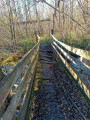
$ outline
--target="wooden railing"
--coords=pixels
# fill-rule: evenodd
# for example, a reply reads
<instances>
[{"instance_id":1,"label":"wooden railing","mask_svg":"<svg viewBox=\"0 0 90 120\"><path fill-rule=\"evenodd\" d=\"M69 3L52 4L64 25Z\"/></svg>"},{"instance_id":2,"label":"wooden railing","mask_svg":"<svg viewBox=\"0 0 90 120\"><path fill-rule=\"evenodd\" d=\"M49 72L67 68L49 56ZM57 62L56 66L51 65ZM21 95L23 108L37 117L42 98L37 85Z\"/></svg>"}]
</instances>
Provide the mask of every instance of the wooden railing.
<instances>
[{"instance_id":1,"label":"wooden railing","mask_svg":"<svg viewBox=\"0 0 90 120\"><path fill-rule=\"evenodd\" d=\"M90 99L90 66L85 64L84 62L79 60L78 58L82 57L80 58L87 60L89 63L90 61L90 51L87 51L72 47L63 43L63 42L58 41L51 33L51 43L54 51L58 57L64 64L69 71L72 75L78 84L82 89L89 99Z\"/></svg>"},{"instance_id":2,"label":"wooden railing","mask_svg":"<svg viewBox=\"0 0 90 120\"><path fill-rule=\"evenodd\" d=\"M32 90L33 83L35 72L35 70L38 58L40 42L40 38L38 35L38 42L25 56L16 66L14 69L10 74L0 81L0 110L1 114L0 119L3 120L11 120L16 118L17 116L16 114L18 113L18 118L22 117L22 119L20 120L24 120L25 115L29 99L31 92L31 88ZM7 104L8 95L9 97L12 93L13 95L13 96L8 105ZM21 107L20 108L20 110L17 109L17 106ZM5 110L3 110L4 108L5 106ZM24 102L21 102L22 101ZM20 112L21 111L23 112Z\"/></svg>"}]
</instances>

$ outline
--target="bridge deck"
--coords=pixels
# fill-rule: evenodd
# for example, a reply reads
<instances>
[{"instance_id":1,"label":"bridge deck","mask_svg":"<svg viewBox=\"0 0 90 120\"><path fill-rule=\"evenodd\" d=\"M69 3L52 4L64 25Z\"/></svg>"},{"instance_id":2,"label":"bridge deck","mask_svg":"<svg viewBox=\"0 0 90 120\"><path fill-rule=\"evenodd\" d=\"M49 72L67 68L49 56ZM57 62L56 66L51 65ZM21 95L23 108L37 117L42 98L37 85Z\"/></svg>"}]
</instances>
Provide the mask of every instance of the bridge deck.
<instances>
[{"instance_id":1,"label":"bridge deck","mask_svg":"<svg viewBox=\"0 0 90 120\"><path fill-rule=\"evenodd\" d=\"M49 45L40 45L40 37L38 37L39 41L38 42L26 55L17 65L13 71L0 82L0 120L29 120L81 120L89 120L90 116L89 111L90 108L88 102L86 103L84 99L79 92L81 92L77 84L74 79L70 79L71 75L69 75L69 71L72 75L73 76L76 75L76 74L72 65L73 61L72 62L68 61L67 57L69 54L65 56L66 52L63 56L62 54L64 54L61 52L59 47L55 47L55 45L58 46L53 41L52 45L51 43L52 47ZM84 89L86 93L90 93L89 89L89 81L86 81L86 79L81 79L81 83L79 82L82 88L84 85ZM40 55L38 65L37 63L39 53ZM17 82L17 80L22 82L19 85ZM34 94L33 95L32 89L34 85ZM36 78L35 83L36 84L32 84L34 83L34 77ZM89 69L87 68L86 67L85 72ZM80 74L80 70L79 69L78 74L79 75ZM33 100L32 102L31 96L33 96ZM85 88L85 84L86 85L88 89ZM39 52L39 45L40 47L40 53ZM37 73L36 70L36 64L37 66ZM19 87L15 88L15 86L16 85ZM76 61L77 64L80 61ZM89 70L87 74L89 74L90 72ZM69 68L67 71L66 67ZM77 79L79 77L81 76L77 76ZM11 95L12 91L14 93ZM55 56L52 54L55 53ZM83 70L82 66L81 69ZM85 73L84 76L85 78Z\"/></svg>"},{"instance_id":2,"label":"bridge deck","mask_svg":"<svg viewBox=\"0 0 90 120\"><path fill-rule=\"evenodd\" d=\"M89 119L89 107L85 102L82 97L79 93L78 91L73 84L69 79L67 75L63 70L59 68L56 62L53 58L53 53L51 52L52 50L51 46L47 45L42 45L40 49L40 58L41 68L39 66L37 70L38 77L40 73L39 74L38 69L42 69L42 79L38 78L38 89L35 93L34 97L33 102L31 113L31 120L66 120L64 119L72 120Z\"/></svg>"}]
</instances>

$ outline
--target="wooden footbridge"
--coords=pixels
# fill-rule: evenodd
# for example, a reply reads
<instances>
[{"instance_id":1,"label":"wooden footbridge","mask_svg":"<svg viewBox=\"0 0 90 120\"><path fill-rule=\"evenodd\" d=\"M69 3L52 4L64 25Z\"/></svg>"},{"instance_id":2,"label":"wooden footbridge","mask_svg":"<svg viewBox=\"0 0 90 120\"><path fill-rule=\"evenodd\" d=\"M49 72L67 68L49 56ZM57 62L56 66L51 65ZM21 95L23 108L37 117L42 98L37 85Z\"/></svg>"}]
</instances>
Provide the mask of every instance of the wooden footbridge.
<instances>
[{"instance_id":1,"label":"wooden footbridge","mask_svg":"<svg viewBox=\"0 0 90 120\"><path fill-rule=\"evenodd\" d=\"M28 103L29 103L31 94L32 94L32 90L35 76L37 61L38 61L40 42L40 38L38 35L38 41L37 43L25 56L17 65L14 69L10 74L0 81L0 120L16 120L14 119L20 120L24 120L26 115ZM72 47L63 43L59 41L51 34L50 37L51 41L51 45L56 56L56 60L57 59L61 62L68 73L70 73L70 76L75 79L73 79L75 84L80 91L88 102L89 104L90 102L90 68L88 64L89 64L90 60L90 52ZM81 113L83 118L84 119L86 120L85 116ZM85 62L86 60L88 63L87 65ZM11 96L11 95L13 95L12 99ZM80 58L82 59L77 59Z\"/></svg>"}]
</instances>

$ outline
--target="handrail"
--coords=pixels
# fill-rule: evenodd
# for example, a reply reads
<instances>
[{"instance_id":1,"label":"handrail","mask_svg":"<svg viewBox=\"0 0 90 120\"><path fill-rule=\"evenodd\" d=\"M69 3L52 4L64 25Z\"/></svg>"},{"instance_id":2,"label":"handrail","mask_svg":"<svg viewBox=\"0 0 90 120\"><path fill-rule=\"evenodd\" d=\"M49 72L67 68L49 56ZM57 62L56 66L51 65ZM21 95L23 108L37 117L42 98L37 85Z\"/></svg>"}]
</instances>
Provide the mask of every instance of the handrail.
<instances>
[{"instance_id":1,"label":"handrail","mask_svg":"<svg viewBox=\"0 0 90 120\"><path fill-rule=\"evenodd\" d=\"M30 76L31 71L31 67L32 69L33 65L35 69L35 65L34 64L36 63L38 55L40 43L40 38L38 35L38 42L25 56L16 66L12 72L7 76L0 81L0 109L1 107L4 103L13 86L16 82L16 81L27 65L28 64L29 66L27 71L24 76L24 78L20 85L18 87L16 93L13 98L12 98L10 103L4 114L2 118L2 120L7 120L8 117L8 120L12 120L14 112L16 108L21 96L26 84L27 84L26 82L28 77L28 73Z\"/></svg>"},{"instance_id":2,"label":"handrail","mask_svg":"<svg viewBox=\"0 0 90 120\"><path fill-rule=\"evenodd\" d=\"M5 118L10 119L12 120L14 112L16 110L17 107L17 105L20 99L24 89L27 83L27 77L28 77L28 74L31 74L30 70L31 70L32 66L33 65L37 57L37 52L34 58L30 64L27 72L26 72L24 79L21 84L19 85L19 87L18 87L16 94L14 96L12 99L6 111L5 111L5 113L4 113L3 118L5 120ZM29 72L30 72L30 73Z\"/></svg>"},{"instance_id":3,"label":"handrail","mask_svg":"<svg viewBox=\"0 0 90 120\"><path fill-rule=\"evenodd\" d=\"M81 56L87 59L88 58L89 60L90 56L89 51L85 51L80 49L79 50L76 48L74 48L65 44L59 41L52 35L51 36L51 44L54 51L58 57L63 63L72 75L74 78L78 83L78 84L83 90L89 99L90 99L90 82L88 78L89 75L90 77L90 69L87 67L80 61L76 58L69 54L69 52L65 51L64 48L71 52L80 56ZM80 51L82 53L82 51L85 53L89 53L85 55L82 54L81 55L80 55ZM70 49L70 48L73 48L72 52ZM77 50L76 52L74 51Z\"/></svg>"},{"instance_id":4,"label":"handrail","mask_svg":"<svg viewBox=\"0 0 90 120\"><path fill-rule=\"evenodd\" d=\"M86 72L89 76L90 74L90 69L83 65L83 63L82 63L77 59L76 59L68 53L67 53L54 42L53 44L57 47L60 52L63 52L61 53L65 55L64 56L68 58L72 63L77 65L79 67L77 68L81 68L84 72L85 70L85 74Z\"/></svg>"},{"instance_id":5,"label":"handrail","mask_svg":"<svg viewBox=\"0 0 90 120\"><path fill-rule=\"evenodd\" d=\"M51 33L51 36L56 43L62 46L69 51L75 54L84 58L88 60L90 60L90 51L88 51L80 49L67 45L65 43L58 41Z\"/></svg>"}]
</instances>

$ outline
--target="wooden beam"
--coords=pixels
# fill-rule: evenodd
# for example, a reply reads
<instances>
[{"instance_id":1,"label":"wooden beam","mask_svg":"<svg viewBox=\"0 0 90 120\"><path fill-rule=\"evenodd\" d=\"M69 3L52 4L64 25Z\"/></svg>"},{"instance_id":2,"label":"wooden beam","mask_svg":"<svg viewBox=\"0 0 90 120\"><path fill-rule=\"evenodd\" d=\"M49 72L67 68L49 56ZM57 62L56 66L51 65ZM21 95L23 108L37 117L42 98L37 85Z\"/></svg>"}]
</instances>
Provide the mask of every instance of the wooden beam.
<instances>
[{"instance_id":1,"label":"wooden beam","mask_svg":"<svg viewBox=\"0 0 90 120\"><path fill-rule=\"evenodd\" d=\"M59 45L63 47L67 50L70 51L70 52L82 57L88 60L90 60L90 51L88 51L76 48L70 46L65 44L65 43L59 41L52 35L51 34L52 39Z\"/></svg>"},{"instance_id":2,"label":"wooden beam","mask_svg":"<svg viewBox=\"0 0 90 120\"><path fill-rule=\"evenodd\" d=\"M40 49L38 48L37 52L36 53L32 61L30 64L29 67L25 75L24 79L21 84L19 85L19 87L18 87L16 94L14 96L11 101L7 109L6 109L5 113L4 113L3 118L2 118L3 120L12 120L15 111L17 107L19 100L20 100L21 96L27 83L28 75L30 75L31 74L31 69L32 69L32 67L34 65L33 70L34 70L34 68L35 68L36 64L35 61L37 61L37 54L39 49ZM31 80L29 84L31 84ZM35 64L35 65L34 64ZM26 106L25 107L26 107Z\"/></svg>"},{"instance_id":3,"label":"wooden beam","mask_svg":"<svg viewBox=\"0 0 90 120\"><path fill-rule=\"evenodd\" d=\"M61 47L60 49L60 45L59 47L54 41L53 43L55 47L56 45L56 49L57 47L58 49L66 58L67 60L67 58L74 64L75 64L87 74L90 75L90 69L83 65L83 63L82 63L77 59L72 56L68 53L66 53Z\"/></svg>"},{"instance_id":4,"label":"wooden beam","mask_svg":"<svg viewBox=\"0 0 90 120\"><path fill-rule=\"evenodd\" d=\"M20 74L21 74L25 67L30 61L32 59L32 55L34 54L40 43L40 39L38 36L38 40L39 40L37 44L28 52L25 56L17 65L11 73L0 81L0 109L6 99L11 89L18 78Z\"/></svg>"},{"instance_id":5,"label":"wooden beam","mask_svg":"<svg viewBox=\"0 0 90 120\"><path fill-rule=\"evenodd\" d=\"M82 80L81 76L75 72L72 66L62 57L53 44L52 45L52 46L56 54L57 56L58 54L58 56L62 61L66 67L70 72L74 78L78 83L78 84L83 90L89 99L90 99L90 82L89 84L85 82L87 81L84 79Z\"/></svg>"}]
</instances>

